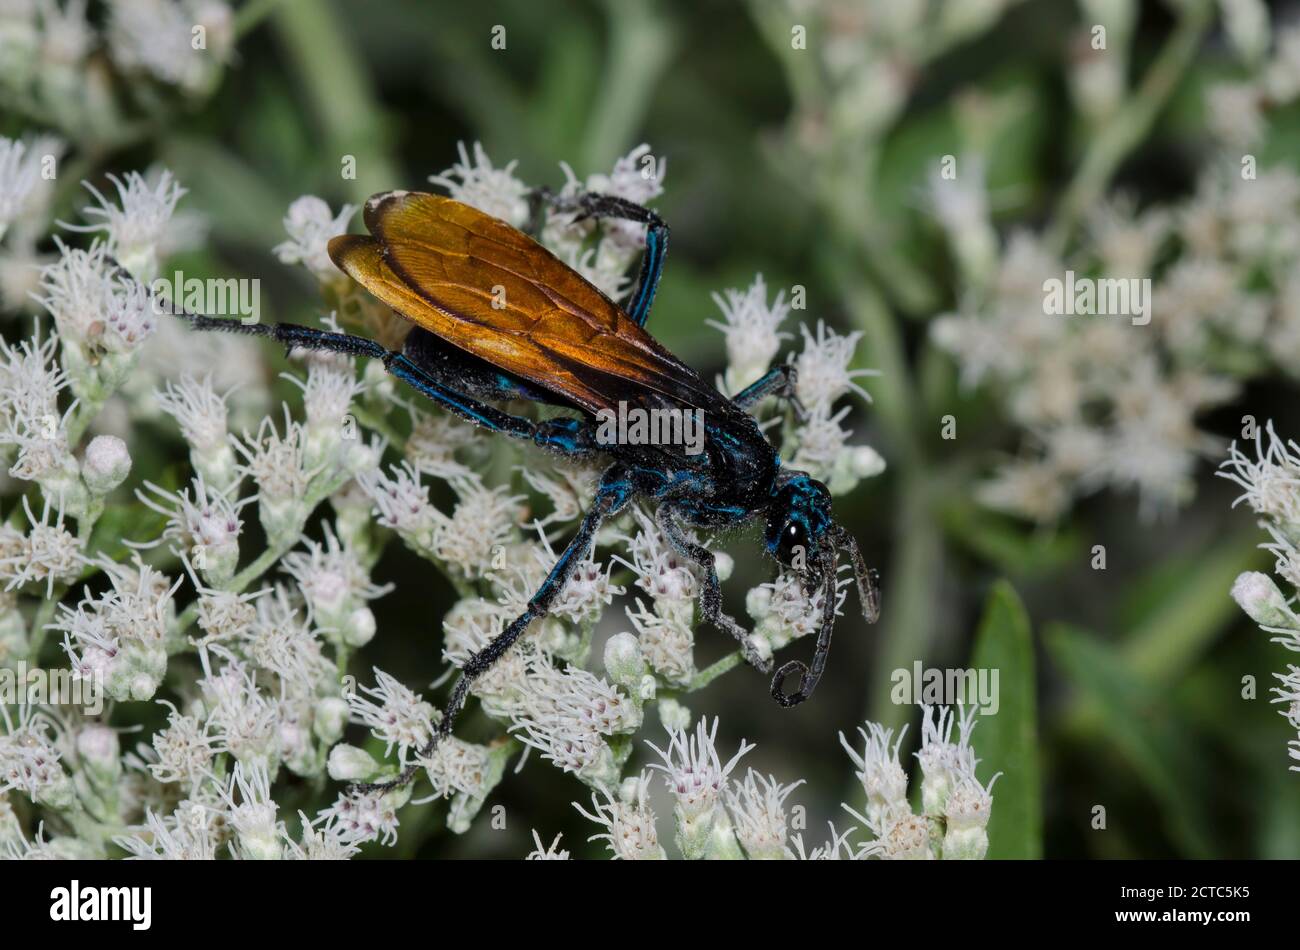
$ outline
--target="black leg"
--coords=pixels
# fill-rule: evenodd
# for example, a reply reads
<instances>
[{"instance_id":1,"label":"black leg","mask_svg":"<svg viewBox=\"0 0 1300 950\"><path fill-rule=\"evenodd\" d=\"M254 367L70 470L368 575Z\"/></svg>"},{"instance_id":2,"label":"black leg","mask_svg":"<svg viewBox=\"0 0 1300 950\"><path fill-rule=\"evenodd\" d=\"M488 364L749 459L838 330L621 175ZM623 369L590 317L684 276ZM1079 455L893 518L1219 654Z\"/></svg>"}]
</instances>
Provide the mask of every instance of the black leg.
<instances>
[{"instance_id":1,"label":"black leg","mask_svg":"<svg viewBox=\"0 0 1300 950\"><path fill-rule=\"evenodd\" d=\"M881 599L877 571L867 568L856 540L845 528L835 525L835 543L840 547L848 550L855 574L864 618L873 625L879 619Z\"/></svg>"},{"instance_id":2,"label":"black leg","mask_svg":"<svg viewBox=\"0 0 1300 950\"><path fill-rule=\"evenodd\" d=\"M700 566L705 575L700 600L705 620L724 630L736 639L747 662L761 672L770 672L773 662L759 655L749 641L749 633L733 619L722 611L721 590L716 571L714 555L704 547L691 541L685 534L677 521L672 504L664 504L658 509L657 520L660 529L678 554Z\"/></svg>"},{"instance_id":3,"label":"black leg","mask_svg":"<svg viewBox=\"0 0 1300 950\"><path fill-rule=\"evenodd\" d=\"M823 551L820 561L820 576L822 584L823 602L821 622L811 666L798 660L790 660L778 669L771 682L771 695L778 704L789 707L802 703L812 695L824 671L829 653L835 617L837 585L836 580L836 554L832 549ZM796 672L800 677L795 693L787 694L784 688L785 680Z\"/></svg>"},{"instance_id":4,"label":"black leg","mask_svg":"<svg viewBox=\"0 0 1300 950\"><path fill-rule=\"evenodd\" d=\"M625 507L632 496L632 488L623 471L616 466L608 470L602 478L591 509L584 518L578 530L520 616L514 619L506 629L481 650L468 658L457 681L434 734L417 755L417 761L409 765L392 782L359 784L355 788L363 792L383 791L409 783L421 767L418 760L428 758L440 741L450 735L473 681L484 673L511 648L532 621L545 616L554 600L563 590L576 565L589 551L600 525Z\"/></svg>"},{"instance_id":5,"label":"black leg","mask_svg":"<svg viewBox=\"0 0 1300 950\"><path fill-rule=\"evenodd\" d=\"M625 199L609 195L586 193L570 197L557 196L548 189L535 189L529 196L532 219L529 234L540 234L541 222L540 208L544 204L559 212L578 212L576 220L608 218L626 220L647 225L646 248L642 260L637 287L626 308L628 314L638 325L645 326L660 278L668 247L670 229L655 211Z\"/></svg>"}]
</instances>

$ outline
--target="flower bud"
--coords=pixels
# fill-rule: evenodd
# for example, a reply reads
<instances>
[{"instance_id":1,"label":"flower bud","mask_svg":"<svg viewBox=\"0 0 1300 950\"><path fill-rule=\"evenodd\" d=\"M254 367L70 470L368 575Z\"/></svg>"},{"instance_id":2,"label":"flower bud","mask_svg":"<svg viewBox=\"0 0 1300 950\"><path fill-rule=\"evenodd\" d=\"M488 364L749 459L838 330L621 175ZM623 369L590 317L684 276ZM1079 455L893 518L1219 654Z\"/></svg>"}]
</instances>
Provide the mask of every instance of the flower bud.
<instances>
[{"instance_id":1,"label":"flower bud","mask_svg":"<svg viewBox=\"0 0 1300 950\"><path fill-rule=\"evenodd\" d=\"M328 760L328 772L331 778L337 781L365 781L376 777L383 766L361 748L344 743L340 743L331 750Z\"/></svg>"},{"instance_id":2,"label":"flower bud","mask_svg":"<svg viewBox=\"0 0 1300 950\"><path fill-rule=\"evenodd\" d=\"M614 683L627 689L635 695L639 692L642 678L646 673L646 663L641 654L639 642L635 636L629 633L621 633L613 636L607 641L604 652L604 664L609 677Z\"/></svg>"},{"instance_id":3,"label":"flower bud","mask_svg":"<svg viewBox=\"0 0 1300 950\"><path fill-rule=\"evenodd\" d=\"M123 482L131 469L132 460L125 442L117 436L99 435L92 439L86 448L82 468L82 476L92 496L103 497Z\"/></svg>"},{"instance_id":4,"label":"flower bud","mask_svg":"<svg viewBox=\"0 0 1300 950\"><path fill-rule=\"evenodd\" d=\"M1300 628L1300 620L1291 610L1285 597L1271 578L1260 572L1244 572L1238 576L1231 590L1231 595L1252 620L1264 627L1294 629Z\"/></svg>"},{"instance_id":5,"label":"flower bud","mask_svg":"<svg viewBox=\"0 0 1300 950\"><path fill-rule=\"evenodd\" d=\"M332 745L339 740L349 720L348 704L340 697L327 697L316 703L313 731L317 738L326 745Z\"/></svg>"}]
</instances>

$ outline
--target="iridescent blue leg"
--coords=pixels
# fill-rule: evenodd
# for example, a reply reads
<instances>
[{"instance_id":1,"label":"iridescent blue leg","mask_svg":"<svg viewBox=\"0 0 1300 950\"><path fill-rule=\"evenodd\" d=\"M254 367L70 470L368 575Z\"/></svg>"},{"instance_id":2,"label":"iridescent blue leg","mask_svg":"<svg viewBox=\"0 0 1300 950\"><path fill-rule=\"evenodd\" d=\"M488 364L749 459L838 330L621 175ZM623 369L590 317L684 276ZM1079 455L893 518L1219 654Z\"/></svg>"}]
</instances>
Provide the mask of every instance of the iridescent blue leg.
<instances>
[{"instance_id":1,"label":"iridescent blue leg","mask_svg":"<svg viewBox=\"0 0 1300 950\"><path fill-rule=\"evenodd\" d=\"M438 380L423 366L403 353L389 350L367 338L290 324L245 324L235 321L187 314L186 319L197 329L225 331L272 338L290 350L297 348L327 351L377 359L383 363L388 372L407 383L441 407L465 420L490 430L533 442L542 447L571 455L586 455L595 449L589 426L584 420L562 417L538 423L502 411L464 394Z\"/></svg>"},{"instance_id":2,"label":"iridescent blue leg","mask_svg":"<svg viewBox=\"0 0 1300 950\"><path fill-rule=\"evenodd\" d=\"M485 647L468 658L457 681L434 734L417 755L417 761L428 758L441 740L450 735L473 681L492 667L515 643L531 622L546 615L555 599L563 590L574 569L590 550L596 533L603 522L623 509L632 497L633 490L624 470L615 465L603 475L591 507L576 533L538 589L530 599L526 608L508 627ZM414 777L420 766L412 763L393 782L357 785L360 791L383 790L404 784Z\"/></svg>"},{"instance_id":3,"label":"iridescent blue leg","mask_svg":"<svg viewBox=\"0 0 1300 950\"><path fill-rule=\"evenodd\" d=\"M775 367L754 383L744 389L731 400L739 407L747 411L751 410L767 396L774 395L788 400L801 418L805 415L805 410L798 400L796 394L797 372L792 364L782 364Z\"/></svg>"},{"instance_id":4,"label":"iridescent blue leg","mask_svg":"<svg viewBox=\"0 0 1300 950\"><path fill-rule=\"evenodd\" d=\"M570 197L558 196L546 189L538 189L530 194L530 203L533 209L532 233L540 232L540 217L537 213L542 203L549 204L553 209L564 212L579 211L576 220L610 218L632 221L647 225L646 245L641 264L637 286L626 307L627 314L639 325L644 326L648 317L660 279L667 252L670 231L667 225L655 211L620 197L594 193L585 193Z\"/></svg>"}]
</instances>

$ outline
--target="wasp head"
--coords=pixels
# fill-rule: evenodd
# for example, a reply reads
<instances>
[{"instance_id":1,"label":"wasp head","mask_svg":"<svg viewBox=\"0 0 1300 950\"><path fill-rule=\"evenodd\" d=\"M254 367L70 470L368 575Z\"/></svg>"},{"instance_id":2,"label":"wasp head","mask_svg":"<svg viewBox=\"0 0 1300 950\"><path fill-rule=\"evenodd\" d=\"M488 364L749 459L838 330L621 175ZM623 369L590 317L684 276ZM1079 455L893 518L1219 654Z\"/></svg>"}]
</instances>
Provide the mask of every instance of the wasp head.
<instances>
[{"instance_id":1,"label":"wasp head","mask_svg":"<svg viewBox=\"0 0 1300 950\"><path fill-rule=\"evenodd\" d=\"M783 472L778 478L769 503L765 539L768 553L782 563L800 573L810 585L818 579L828 553L833 559L834 547L829 533L833 528L830 493L822 483L801 472Z\"/></svg>"},{"instance_id":2,"label":"wasp head","mask_svg":"<svg viewBox=\"0 0 1300 950\"><path fill-rule=\"evenodd\" d=\"M822 594L822 615L815 657L811 666L792 659L777 671L772 684L772 696L783 705L790 706L804 701L813 691L824 667L835 615L837 560L839 550L847 549L856 574L864 617L874 623L879 611L879 596L873 572L867 570L856 542L847 531L832 520L830 494L825 485L802 472L789 471L780 473L773 488L767 511L765 538L768 553L800 575L805 594L811 599L820 587ZM784 686L785 678L798 674L799 684L794 693L786 694Z\"/></svg>"}]
</instances>

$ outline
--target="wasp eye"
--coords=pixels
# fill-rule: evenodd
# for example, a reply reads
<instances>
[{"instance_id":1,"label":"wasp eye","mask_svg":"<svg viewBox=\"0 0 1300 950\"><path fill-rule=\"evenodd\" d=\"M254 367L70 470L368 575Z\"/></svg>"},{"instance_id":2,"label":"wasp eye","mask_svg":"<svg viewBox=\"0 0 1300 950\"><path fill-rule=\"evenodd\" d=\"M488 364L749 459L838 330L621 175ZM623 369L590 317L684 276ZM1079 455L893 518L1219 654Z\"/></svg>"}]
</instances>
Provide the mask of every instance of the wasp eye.
<instances>
[{"instance_id":1,"label":"wasp eye","mask_svg":"<svg viewBox=\"0 0 1300 950\"><path fill-rule=\"evenodd\" d=\"M807 555L807 534L802 524L791 520L782 530L780 538L779 549L781 560L788 564L792 564L796 559L801 563L796 566L801 566Z\"/></svg>"}]
</instances>

